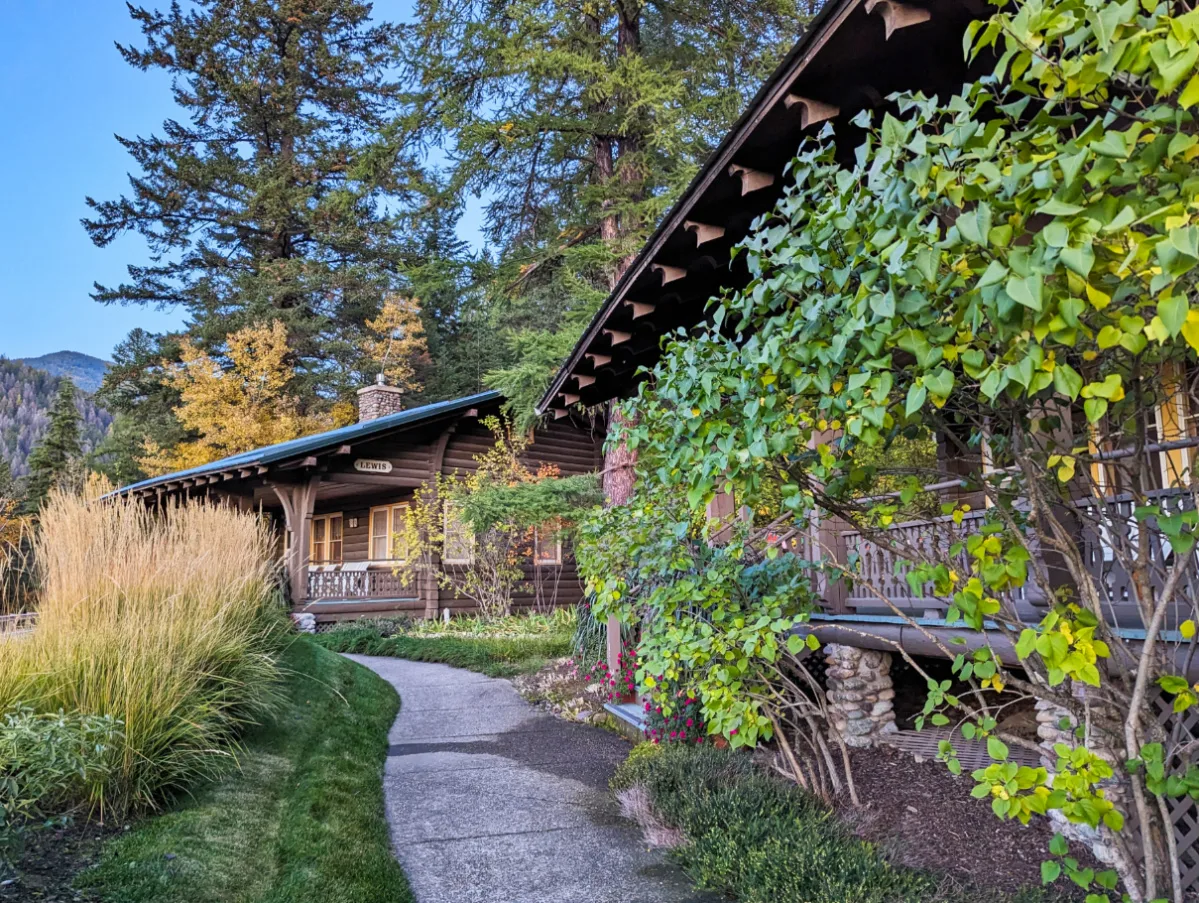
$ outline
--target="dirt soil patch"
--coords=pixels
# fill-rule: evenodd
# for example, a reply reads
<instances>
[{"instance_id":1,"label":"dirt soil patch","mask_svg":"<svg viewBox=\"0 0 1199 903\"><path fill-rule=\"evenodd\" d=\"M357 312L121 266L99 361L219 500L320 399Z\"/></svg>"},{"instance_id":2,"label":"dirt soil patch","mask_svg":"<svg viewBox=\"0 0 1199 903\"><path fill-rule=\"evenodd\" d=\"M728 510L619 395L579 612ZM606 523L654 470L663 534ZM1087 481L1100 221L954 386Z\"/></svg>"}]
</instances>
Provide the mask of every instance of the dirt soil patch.
<instances>
[{"instance_id":1,"label":"dirt soil patch","mask_svg":"<svg viewBox=\"0 0 1199 903\"><path fill-rule=\"evenodd\" d=\"M99 857L103 841L121 829L82 822L60 829L34 830L26 835L25 846L15 874L6 874L0 868L0 901L35 901L39 903L87 903L98 899L91 894L75 890L72 885L77 875L93 865Z\"/></svg>"},{"instance_id":2,"label":"dirt soil patch","mask_svg":"<svg viewBox=\"0 0 1199 903\"><path fill-rule=\"evenodd\" d=\"M608 695L599 680L588 680L587 675L580 673L572 658L561 658L551 662L535 673L516 677L511 680L517 690L525 699L556 717L569 721L605 726L611 717L603 709Z\"/></svg>"},{"instance_id":3,"label":"dirt soil patch","mask_svg":"<svg viewBox=\"0 0 1199 903\"><path fill-rule=\"evenodd\" d=\"M953 776L941 762L919 762L907 753L885 747L851 751L853 773L862 809L843 806L840 813L863 839L877 843L896 864L939 872L972 885L1011 893L1041 885L1040 863L1049 856L1047 847L1054 833L1045 819L1034 819L1028 826L995 817L988 800L976 800L969 794L975 783L967 775ZM1070 853L1086 864L1098 867L1076 843Z\"/></svg>"}]
</instances>

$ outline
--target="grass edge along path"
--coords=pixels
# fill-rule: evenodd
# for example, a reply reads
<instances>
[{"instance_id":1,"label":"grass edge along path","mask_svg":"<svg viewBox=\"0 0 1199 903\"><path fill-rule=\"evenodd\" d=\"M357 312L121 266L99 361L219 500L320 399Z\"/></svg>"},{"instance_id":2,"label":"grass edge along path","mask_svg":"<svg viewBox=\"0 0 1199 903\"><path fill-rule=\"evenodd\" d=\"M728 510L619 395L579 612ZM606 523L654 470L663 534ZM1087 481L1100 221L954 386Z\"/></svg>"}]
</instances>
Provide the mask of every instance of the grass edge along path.
<instances>
[{"instance_id":1,"label":"grass edge along path","mask_svg":"<svg viewBox=\"0 0 1199 903\"><path fill-rule=\"evenodd\" d=\"M571 634L555 633L524 636L476 636L468 634L434 637L424 637L405 635L381 636L378 630L369 626L343 626L316 636L317 642L335 652L399 658L422 662L442 663L484 674L490 677L506 678L538 671L550 660L569 655L571 650Z\"/></svg>"},{"instance_id":2,"label":"grass edge along path","mask_svg":"<svg viewBox=\"0 0 1199 903\"><path fill-rule=\"evenodd\" d=\"M146 820L107 844L98 866L79 877L78 887L100 899L123 903L349 903L412 903L413 898L403 873L392 853L383 805L381 774L388 736L400 702L393 688L369 671L324 649L307 638L298 638L286 651L282 665L287 675L287 703L273 723L250 734L240 758L241 769L172 810Z\"/></svg>"}]
</instances>

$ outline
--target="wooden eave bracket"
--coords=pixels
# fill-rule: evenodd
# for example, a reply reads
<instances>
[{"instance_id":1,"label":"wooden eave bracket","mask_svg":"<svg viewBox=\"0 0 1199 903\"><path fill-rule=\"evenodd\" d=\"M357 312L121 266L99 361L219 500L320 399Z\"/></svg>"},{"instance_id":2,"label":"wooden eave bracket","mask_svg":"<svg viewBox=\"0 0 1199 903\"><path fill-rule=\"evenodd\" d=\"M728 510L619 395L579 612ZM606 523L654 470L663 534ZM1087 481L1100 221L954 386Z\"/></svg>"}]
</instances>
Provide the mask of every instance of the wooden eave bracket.
<instances>
[{"instance_id":1,"label":"wooden eave bracket","mask_svg":"<svg viewBox=\"0 0 1199 903\"><path fill-rule=\"evenodd\" d=\"M687 277L687 270L680 267L655 263L650 265L652 271L660 273L662 277L662 286Z\"/></svg>"},{"instance_id":2,"label":"wooden eave bracket","mask_svg":"<svg viewBox=\"0 0 1199 903\"><path fill-rule=\"evenodd\" d=\"M724 236L726 231L724 227L702 223L691 220L684 220L683 225L683 229L694 233L697 240L697 246L701 246L706 243L720 238Z\"/></svg>"},{"instance_id":3,"label":"wooden eave bracket","mask_svg":"<svg viewBox=\"0 0 1199 903\"><path fill-rule=\"evenodd\" d=\"M602 332L609 337L611 346L615 346L627 342L632 338L632 334L630 333L612 329L603 329Z\"/></svg>"},{"instance_id":4,"label":"wooden eave bracket","mask_svg":"<svg viewBox=\"0 0 1199 903\"><path fill-rule=\"evenodd\" d=\"M730 176L739 176L741 181L741 195L745 195L774 184L775 178L773 174L753 169L737 164L731 164L728 171Z\"/></svg>"},{"instance_id":5,"label":"wooden eave bracket","mask_svg":"<svg viewBox=\"0 0 1199 903\"><path fill-rule=\"evenodd\" d=\"M593 368L597 369L611 363L612 357L608 355L588 352L583 356L591 361Z\"/></svg>"},{"instance_id":6,"label":"wooden eave bracket","mask_svg":"<svg viewBox=\"0 0 1199 903\"><path fill-rule=\"evenodd\" d=\"M632 319L636 320L652 314L657 307L653 304L639 302L635 302L628 299L623 300L623 305L632 309Z\"/></svg>"},{"instance_id":7,"label":"wooden eave bracket","mask_svg":"<svg viewBox=\"0 0 1199 903\"><path fill-rule=\"evenodd\" d=\"M560 419L563 417L568 416L569 412L568 408L554 408L553 410L554 420Z\"/></svg>"},{"instance_id":8,"label":"wooden eave bracket","mask_svg":"<svg viewBox=\"0 0 1199 903\"><path fill-rule=\"evenodd\" d=\"M931 19L931 12L924 8L912 6L893 0L866 0L864 7L867 13L878 12L885 24L885 36L888 40L896 30L926 22Z\"/></svg>"},{"instance_id":9,"label":"wooden eave bracket","mask_svg":"<svg viewBox=\"0 0 1199 903\"><path fill-rule=\"evenodd\" d=\"M789 93L784 99L785 106L790 109L798 106L800 113L801 127L806 129L810 126L833 119L840 115L840 108L835 105Z\"/></svg>"},{"instance_id":10,"label":"wooden eave bracket","mask_svg":"<svg viewBox=\"0 0 1199 903\"><path fill-rule=\"evenodd\" d=\"M564 403L569 406L579 403L581 397L577 394L563 393L562 396Z\"/></svg>"},{"instance_id":11,"label":"wooden eave bracket","mask_svg":"<svg viewBox=\"0 0 1199 903\"><path fill-rule=\"evenodd\" d=\"M580 374L574 374L577 384L580 389L588 387L596 382L596 377L592 375Z\"/></svg>"}]
</instances>

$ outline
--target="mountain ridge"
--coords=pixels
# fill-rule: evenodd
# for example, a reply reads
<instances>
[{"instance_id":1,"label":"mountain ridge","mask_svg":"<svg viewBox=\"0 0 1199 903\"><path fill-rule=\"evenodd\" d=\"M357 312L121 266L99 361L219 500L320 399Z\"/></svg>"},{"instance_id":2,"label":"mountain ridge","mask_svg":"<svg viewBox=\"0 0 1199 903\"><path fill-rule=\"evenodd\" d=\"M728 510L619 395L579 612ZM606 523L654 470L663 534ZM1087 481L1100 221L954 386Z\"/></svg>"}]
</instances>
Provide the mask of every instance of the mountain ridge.
<instances>
[{"instance_id":1,"label":"mountain ridge","mask_svg":"<svg viewBox=\"0 0 1199 903\"><path fill-rule=\"evenodd\" d=\"M107 369L112 366L110 362L81 352L64 350L30 358L17 358L11 359L35 369L46 372L56 377L70 377L77 387L88 393L93 393L99 388Z\"/></svg>"}]
</instances>

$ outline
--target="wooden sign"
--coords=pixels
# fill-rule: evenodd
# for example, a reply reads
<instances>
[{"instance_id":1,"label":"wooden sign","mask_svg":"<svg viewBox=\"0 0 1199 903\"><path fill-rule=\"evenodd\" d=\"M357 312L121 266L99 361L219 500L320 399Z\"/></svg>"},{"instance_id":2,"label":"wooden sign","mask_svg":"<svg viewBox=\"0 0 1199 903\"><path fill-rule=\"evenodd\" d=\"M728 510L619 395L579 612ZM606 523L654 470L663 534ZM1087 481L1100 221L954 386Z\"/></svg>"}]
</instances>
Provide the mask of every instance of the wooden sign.
<instances>
[{"instance_id":1,"label":"wooden sign","mask_svg":"<svg viewBox=\"0 0 1199 903\"><path fill-rule=\"evenodd\" d=\"M386 474L392 472L392 466L391 462L386 460L364 459L356 459L354 462L354 467L356 471L367 473Z\"/></svg>"}]
</instances>

